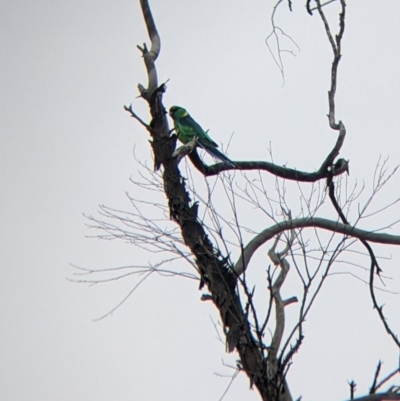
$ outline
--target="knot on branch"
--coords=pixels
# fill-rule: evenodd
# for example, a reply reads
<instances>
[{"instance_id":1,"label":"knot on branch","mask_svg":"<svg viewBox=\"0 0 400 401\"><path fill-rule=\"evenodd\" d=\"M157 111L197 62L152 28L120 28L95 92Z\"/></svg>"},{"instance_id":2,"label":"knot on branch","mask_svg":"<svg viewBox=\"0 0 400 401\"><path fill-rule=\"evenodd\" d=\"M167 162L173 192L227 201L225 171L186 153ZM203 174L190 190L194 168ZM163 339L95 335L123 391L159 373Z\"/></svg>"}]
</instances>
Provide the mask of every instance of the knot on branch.
<instances>
[{"instance_id":1,"label":"knot on branch","mask_svg":"<svg viewBox=\"0 0 400 401\"><path fill-rule=\"evenodd\" d=\"M332 171L333 175L339 175L345 172L349 175L349 160L346 160L342 158L341 158L336 161L336 162L332 167Z\"/></svg>"}]
</instances>

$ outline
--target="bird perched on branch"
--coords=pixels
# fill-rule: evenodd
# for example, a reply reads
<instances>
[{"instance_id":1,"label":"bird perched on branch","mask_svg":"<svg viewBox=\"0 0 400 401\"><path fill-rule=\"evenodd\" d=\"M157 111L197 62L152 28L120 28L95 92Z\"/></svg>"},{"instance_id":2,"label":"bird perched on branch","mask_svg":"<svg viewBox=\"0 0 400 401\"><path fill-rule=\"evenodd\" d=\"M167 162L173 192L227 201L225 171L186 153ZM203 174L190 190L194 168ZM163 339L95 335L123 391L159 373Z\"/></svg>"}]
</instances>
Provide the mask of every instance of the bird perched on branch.
<instances>
[{"instance_id":1,"label":"bird perched on branch","mask_svg":"<svg viewBox=\"0 0 400 401\"><path fill-rule=\"evenodd\" d=\"M197 136L198 138L198 145L215 158L230 167L235 167L235 164L230 159L217 149L218 146L202 128L188 113L184 108L177 106L172 106L169 111L170 116L174 121L175 130L179 140L184 144L187 143Z\"/></svg>"}]
</instances>

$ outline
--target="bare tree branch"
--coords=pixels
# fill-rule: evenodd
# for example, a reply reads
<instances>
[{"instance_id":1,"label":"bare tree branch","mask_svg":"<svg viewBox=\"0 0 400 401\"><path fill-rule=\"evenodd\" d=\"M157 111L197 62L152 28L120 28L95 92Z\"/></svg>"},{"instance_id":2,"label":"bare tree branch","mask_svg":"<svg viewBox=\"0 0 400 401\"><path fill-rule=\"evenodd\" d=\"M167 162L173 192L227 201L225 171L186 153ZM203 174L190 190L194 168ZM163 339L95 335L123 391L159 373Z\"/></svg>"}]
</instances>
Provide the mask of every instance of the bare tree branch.
<instances>
[{"instance_id":1,"label":"bare tree branch","mask_svg":"<svg viewBox=\"0 0 400 401\"><path fill-rule=\"evenodd\" d=\"M391 337L395 343L399 348L400 350L400 342L397 336L392 330L389 325L386 318L383 313L383 305L379 306L376 299L375 295L374 286L374 262L371 262L371 264L369 286L371 298L375 309L376 309L379 316L387 332Z\"/></svg>"},{"instance_id":2,"label":"bare tree branch","mask_svg":"<svg viewBox=\"0 0 400 401\"><path fill-rule=\"evenodd\" d=\"M272 30L265 40L265 42L270 53L282 76L283 86L285 83L285 79L283 63L282 57L282 53L288 53L294 56L296 56L292 50L286 50L282 49L278 33L283 37L289 39L291 43L295 45L299 51L300 49L296 42L279 27L276 25L275 18L276 11L283 0L278 0L273 9L271 16L271 20ZM269 42L272 37L276 40L275 41L277 55L276 57L270 45ZM292 5L290 0L289 1L289 8L292 12Z\"/></svg>"},{"instance_id":3,"label":"bare tree branch","mask_svg":"<svg viewBox=\"0 0 400 401\"><path fill-rule=\"evenodd\" d=\"M193 152L196 148L198 141L198 137L194 137L193 139L184 145L175 150L171 157L173 157L177 159L177 164L179 164L182 159L187 155Z\"/></svg>"},{"instance_id":4,"label":"bare tree branch","mask_svg":"<svg viewBox=\"0 0 400 401\"><path fill-rule=\"evenodd\" d=\"M378 383L375 386L375 390L378 390L380 388L387 382L391 379L397 374L400 374L400 367L399 367L393 371L389 374L383 379Z\"/></svg>"},{"instance_id":5,"label":"bare tree branch","mask_svg":"<svg viewBox=\"0 0 400 401\"><path fill-rule=\"evenodd\" d=\"M129 107L125 106L124 107L125 111L128 111L131 115L131 117L135 118L137 121L149 131L151 131L151 127L147 124L134 112L132 108L132 103Z\"/></svg>"},{"instance_id":6,"label":"bare tree branch","mask_svg":"<svg viewBox=\"0 0 400 401\"><path fill-rule=\"evenodd\" d=\"M333 161L337 157L344 142L346 131L344 125L340 122L338 126L340 131L338 138L332 150L316 172L303 172L297 169L292 169L285 166L279 166L273 163L265 161L234 161L235 167L233 168L223 163L219 163L209 166L204 164L196 152L192 152L189 156L193 164L200 172L206 176L212 176L228 170L239 170L243 171L256 170L261 170L269 172L274 175L289 180L293 180L299 182L313 182L342 174L346 169L342 169L332 170Z\"/></svg>"},{"instance_id":7,"label":"bare tree branch","mask_svg":"<svg viewBox=\"0 0 400 401\"><path fill-rule=\"evenodd\" d=\"M379 360L378 362L374 376L373 382L369 392L369 394L375 394L377 389L377 382L379 375L382 364L381 360L380 362Z\"/></svg>"},{"instance_id":8,"label":"bare tree branch","mask_svg":"<svg viewBox=\"0 0 400 401\"><path fill-rule=\"evenodd\" d=\"M354 398L353 401L385 401L400 400L400 394L397 390L397 392L393 392L379 393L365 396L357 398Z\"/></svg>"},{"instance_id":9,"label":"bare tree branch","mask_svg":"<svg viewBox=\"0 0 400 401\"><path fill-rule=\"evenodd\" d=\"M143 47L137 46L142 53L147 71L148 75L148 84L147 88L140 84L137 86L142 97L149 100L158 86L157 70L156 72L155 62L160 52L161 46L161 42L151 11L148 0L140 0L141 7L143 15L147 28L149 37L151 41L151 47L149 52L145 43Z\"/></svg>"},{"instance_id":10,"label":"bare tree branch","mask_svg":"<svg viewBox=\"0 0 400 401\"><path fill-rule=\"evenodd\" d=\"M383 233L377 233L361 229L338 222L316 217L308 217L306 218L300 218L281 222L264 230L251 240L244 249L243 255L239 258L234 267L236 274L239 275L245 270L252 256L257 249L266 242L275 236L284 231L292 229L309 227L320 228L339 234L345 235L372 242L396 245L400 245L400 236Z\"/></svg>"},{"instance_id":11,"label":"bare tree branch","mask_svg":"<svg viewBox=\"0 0 400 401\"><path fill-rule=\"evenodd\" d=\"M329 123L331 128L335 130L340 130L340 125L335 122L335 97L337 85L337 73L339 62L341 58L341 41L343 37L345 26L345 9L346 5L345 0L340 0L342 10L339 17L340 25L339 33L335 37L335 41L332 35L329 25L321 6L320 0L315 0L319 14L324 24L325 30L332 48L334 55L334 60L332 64L331 75L331 87L328 93L329 103Z\"/></svg>"}]
</instances>

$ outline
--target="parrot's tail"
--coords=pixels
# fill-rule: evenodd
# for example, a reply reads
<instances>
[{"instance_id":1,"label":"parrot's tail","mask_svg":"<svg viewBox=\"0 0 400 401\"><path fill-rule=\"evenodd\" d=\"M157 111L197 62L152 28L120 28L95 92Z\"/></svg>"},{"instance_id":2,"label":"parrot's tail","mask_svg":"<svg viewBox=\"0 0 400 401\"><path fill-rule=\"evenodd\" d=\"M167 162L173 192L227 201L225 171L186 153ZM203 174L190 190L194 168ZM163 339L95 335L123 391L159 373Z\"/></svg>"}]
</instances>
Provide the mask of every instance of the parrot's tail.
<instances>
[{"instance_id":1,"label":"parrot's tail","mask_svg":"<svg viewBox=\"0 0 400 401\"><path fill-rule=\"evenodd\" d=\"M216 148L214 147L207 147L202 144L199 145L205 150L213 157L218 160L222 162L226 165L232 168L235 168L236 166L234 162L233 162L225 155Z\"/></svg>"}]
</instances>

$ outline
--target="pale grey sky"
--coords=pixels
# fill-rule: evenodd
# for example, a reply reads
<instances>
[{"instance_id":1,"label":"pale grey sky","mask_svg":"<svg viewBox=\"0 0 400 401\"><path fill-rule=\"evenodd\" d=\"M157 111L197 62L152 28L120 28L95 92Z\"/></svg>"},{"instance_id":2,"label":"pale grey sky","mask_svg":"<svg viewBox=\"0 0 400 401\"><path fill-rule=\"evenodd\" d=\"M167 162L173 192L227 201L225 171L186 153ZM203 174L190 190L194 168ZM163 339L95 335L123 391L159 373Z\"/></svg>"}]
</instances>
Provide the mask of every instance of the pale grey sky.
<instances>
[{"instance_id":1,"label":"pale grey sky","mask_svg":"<svg viewBox=\"0 0 400 401\"><path fill-rule=\"evenodd\" d=\"M140 196L128 177L138 177L133 147L139 159L152 165L147 133L123 111L122 105L131 103L143 119L149 117L145 104L137 96L136 83L146 83L145 69L136 45L148 41L138 1L0 1L1 184L0 279L0 401L71 400L219 400L230 380L213 375L231 373L220 361L235 365L236 355L226 355L210 320L219 320L211 304L201 302L196 282L179 278L152 277L140 287L129 300L110 317L93 323L119 302L135 286L136 279L89 287L68 282L75 272L70 263L95 269L154 261L158 258L126 244L84 238L95 233L87 230L82 213L97 215L98 204L131 210L124 191ZM157 65L160 82L170 79L164 105L185 105L218 142L227 144L234 131L228 154L234 160L269 159L267 148L271 144L275 162L307 171L317 169L337 139L327 125L327 95L332 54L319 18L307 15L302 1L293 2L294 10L291 14L283 3L275 18L279 26L299 44L300 52L286 40L286 47L295 50L296 56L284 55L285 86L264 42L270 30L271 1L243 1L213 0L168 2L153 0L151 4L162 41L162 51ZM368 193L378 156L390 157L389 167L399 164L400 145L398 121L400 9L399 1L349 0L337 99L337 118L345 122L348 134L340 156L350 159L349 187L365 182ZM289 373L289 385L295 398L303 394L303 400L337 400L349 398L347 380L355 379L360 395L367 392L378 359L384 360L384 374L393 369L399 356L372 308L367 286L349 276L332 277L307 321L304 344ZM374 246L378 254L392 258L382 262L391 291L400 291L399 249ZM239 375L224 400L258 400L245 375ZM400 333L400 297L378 293L392 325ZM393 178L372 210L399 197L399 175ZM362 228L379 228L400 216L398 206L372 222L359 223ZM284 290L288 296L298 295L295 283L289 280ZM263 265L251 273L258 283L265 279ZM266 228L263 222L257 220L255 229ZM295 307L287 313L290 320L295 315ZM400 234L398 225L389 232Z\"/></svg>"}]
</instances>

